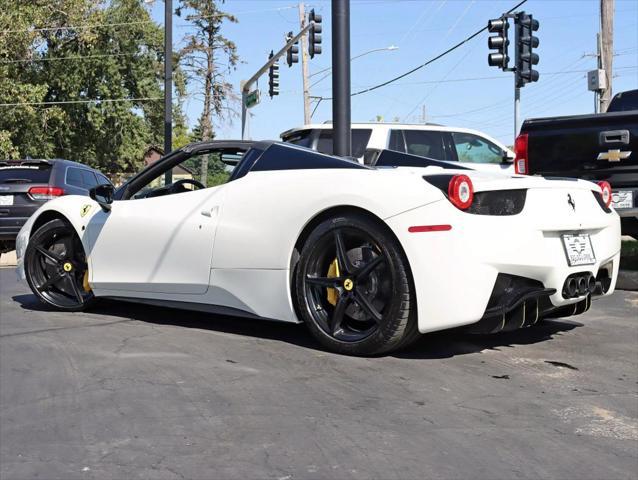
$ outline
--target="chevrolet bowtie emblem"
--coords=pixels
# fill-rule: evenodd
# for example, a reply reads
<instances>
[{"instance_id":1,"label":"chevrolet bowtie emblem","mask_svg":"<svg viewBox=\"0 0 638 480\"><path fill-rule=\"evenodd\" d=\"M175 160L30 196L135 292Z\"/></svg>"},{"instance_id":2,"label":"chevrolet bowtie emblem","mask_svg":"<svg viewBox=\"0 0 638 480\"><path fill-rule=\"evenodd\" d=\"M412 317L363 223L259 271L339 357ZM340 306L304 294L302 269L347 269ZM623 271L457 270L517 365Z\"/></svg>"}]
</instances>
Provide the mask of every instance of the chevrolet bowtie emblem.
<instances>
[{"instance_id":1,"label":"chevrolet bowtie emblem","mask_svg":"<svg viewBox=\"0 0 638 480\"><path fill-rule=\"evenodd\" d=\"M618 149L611 149L606 152L599 153L597 159L600 160L606 160L610 162L618 162L625 159L629 158L632 152L630 151L622 151Z\"/></svg>"}]
</instances>

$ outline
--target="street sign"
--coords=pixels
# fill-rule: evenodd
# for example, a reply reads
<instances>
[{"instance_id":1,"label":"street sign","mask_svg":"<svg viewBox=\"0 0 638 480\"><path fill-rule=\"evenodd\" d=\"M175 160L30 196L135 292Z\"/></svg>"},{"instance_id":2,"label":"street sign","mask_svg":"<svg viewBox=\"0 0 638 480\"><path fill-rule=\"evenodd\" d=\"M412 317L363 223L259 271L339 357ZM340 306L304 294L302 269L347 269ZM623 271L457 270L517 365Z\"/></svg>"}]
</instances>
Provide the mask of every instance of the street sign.
<instances>
[{"instance_id":1,"label":"street sign","mask_svg":"<svg viewBox=\"0 0 638 480\"><path fill-rule=\"evenodd\" d=\"M259 90L253 90L246 95L245 100L245 104L246 108L251 108L258 104L260 101L260 94Z\"/></svg>"}]
</instances>

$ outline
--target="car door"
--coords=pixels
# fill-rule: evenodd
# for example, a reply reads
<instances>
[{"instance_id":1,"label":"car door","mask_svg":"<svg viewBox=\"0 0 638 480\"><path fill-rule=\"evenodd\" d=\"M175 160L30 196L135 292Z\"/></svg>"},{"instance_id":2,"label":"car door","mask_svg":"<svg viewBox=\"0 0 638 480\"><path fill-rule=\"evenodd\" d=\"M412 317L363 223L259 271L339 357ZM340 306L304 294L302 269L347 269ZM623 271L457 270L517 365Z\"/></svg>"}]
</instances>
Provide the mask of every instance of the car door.
<instances>
[{"instance_id":1,"label":"car door","mask_svg":"<svg viewBox=\"0 0 638 480\"><path fill-rule=\"evenodd\" d=\"M137 292L151 292L161 294L203 294L208 290L213 246L225 186L221 185L187 192L114 201L109 211L98 211L91 219L87 227L91 284L95 290L109 290L120 296L138 296ZM186 175L189 170L182 168L179 174Z\"/></svg>"}]
</instances>

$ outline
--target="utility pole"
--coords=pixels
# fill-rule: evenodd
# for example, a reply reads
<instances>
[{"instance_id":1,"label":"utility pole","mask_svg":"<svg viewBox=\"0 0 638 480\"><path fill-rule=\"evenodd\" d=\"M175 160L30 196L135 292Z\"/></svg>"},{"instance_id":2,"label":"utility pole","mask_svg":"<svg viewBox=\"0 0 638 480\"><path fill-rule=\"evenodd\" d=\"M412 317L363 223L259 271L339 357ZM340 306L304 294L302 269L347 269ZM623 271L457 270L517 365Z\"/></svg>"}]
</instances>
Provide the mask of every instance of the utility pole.
<instances>
[{"instance_id":1,"label":"utility pole","mask_svg":"<svg viewBox=\"0 0 638 480\"><path fill-rule=\"evenodd\" d=\"M164 155L168 154L172 149L172 77L173 73L172 58L172 0L165 0L165 20L164 43ZM172 168L165 173L165 184L172 184Z\"/></svg>"},{"instance_id":2,"label":"utility pole","mask_svg":"<svg viewBox=\"0 0 638 480\"><path fill-rule=\"evenodd\" d=\"M351 137L351 97L350 56L350 0L332 0L332 65L333 69L332 82L333 99L332 104L333 130L333 153L338 156L350 157L352 152Z\"/></svg>"},{"instance_id":3,"label":"utility pole","mask_svg":"<svg viewBox=\"0 0 638 480\"><path fill-rule=\"evenodd\" d=\"M304 112L304 124L311 124L311 107L310 103L309 80L308 58L307 41L307 36L305 33L301 38L301 60L302 66L303 88ZM298 4L300 24L300 30L303 30L306 25L305 12L305 7L303 2Z\"/></svg>"},{"instance_id":4,"label":"utility pole","mask_svg":"<svg viewBox=\"0 0 638 480\"><path fill-rule=\"evenodd\" d=\"M599 112L602 113L606 112L612 97L612 79L613 43L613 27L614 5L614 0L600 0L600 17L601 23L600 27L601 33L600 42L601 44L600 57L599 56L601 66L605 73L606 83L605 88L600 91L599 98Z\"/></svg>"}]
</instances>

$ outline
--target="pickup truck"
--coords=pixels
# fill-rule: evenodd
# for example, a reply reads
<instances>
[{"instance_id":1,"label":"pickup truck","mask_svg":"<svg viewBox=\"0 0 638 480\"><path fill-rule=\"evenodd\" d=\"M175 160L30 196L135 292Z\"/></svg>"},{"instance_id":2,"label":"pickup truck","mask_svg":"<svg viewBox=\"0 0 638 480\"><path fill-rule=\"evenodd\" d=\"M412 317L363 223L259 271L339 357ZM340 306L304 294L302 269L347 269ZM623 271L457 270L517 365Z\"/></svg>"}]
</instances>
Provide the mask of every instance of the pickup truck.
<instances>
[{"instance_id":1,"label":"pickup truck","mask_svg":"<svg viewBox=\"0 0 638 480\"><path fill-rule=\"evenodd\" d=\"M525 120L515 143L515 172L521 174L566 177L573 177L596 182L607 181L612 187L612 205L620 216L622 233L638 239L638 89L617 94L612 100L606 113L585 115L529 119Z\"/></svg>"}]
</instances>

